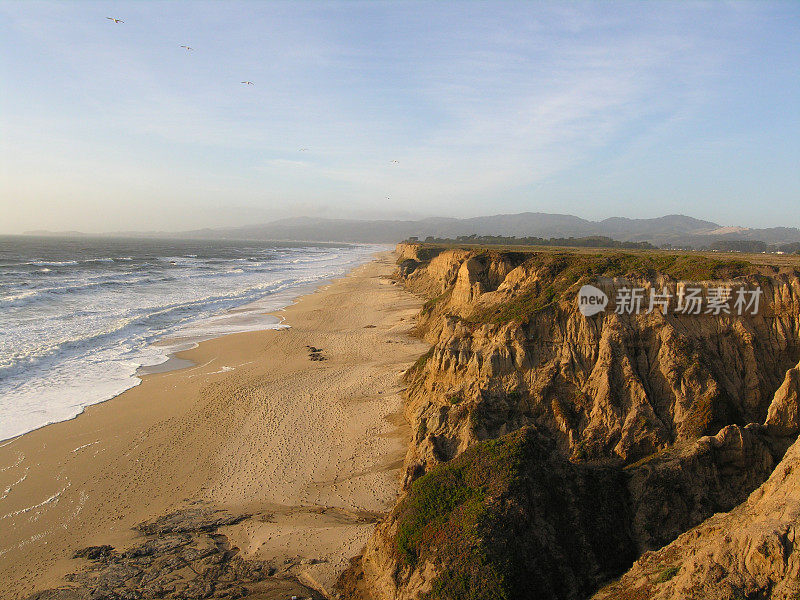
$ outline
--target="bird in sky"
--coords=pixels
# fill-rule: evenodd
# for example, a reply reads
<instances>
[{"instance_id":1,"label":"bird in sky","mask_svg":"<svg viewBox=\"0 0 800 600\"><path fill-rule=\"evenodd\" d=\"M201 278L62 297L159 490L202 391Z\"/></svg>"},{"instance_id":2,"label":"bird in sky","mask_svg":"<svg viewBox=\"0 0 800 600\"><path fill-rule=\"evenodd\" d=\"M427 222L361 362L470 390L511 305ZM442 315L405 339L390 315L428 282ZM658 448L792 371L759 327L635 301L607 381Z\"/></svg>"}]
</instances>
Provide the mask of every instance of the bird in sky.
<instances>
[{"instance_id":1,"label":"bird in sky","mask_svg":"<svg viewBox=\"0 0 800 600\"><path fill-rule=\"evenodd\" d=\"M182 45L179 47L184 48L188 51L193 51L194 49L186 45Z\"/></svg>"},{"instance_id":2,"label":"bird in sky","mask_svg":"<svg viewBox=\"0 0 800 600\"><path fill-rule=\"evenodd\" d=\"M397 160L392 160L391 163L394 164L399 164L399 161Z\"/></svg>"},{"instance_id":3,"label":"bird in sky","mask_svg":"<svg viewBox=\"0 0 800 600\"><path fill-rule=\"evenodd\" d=\"M308 151L310 149L303 147L305 148L300 148L299 151L302 152Z\"/></svg>"},{"instance_id":4,"label":"bird in sky","mask_svg":"<svg viewBox=\"0 0 800 600\"><path fill-rule=\"evenodd\" d=\"M244 84L249 85L254 85L253 82L249 81L243 81L240 83Z\"/></svg>"},{"instance_id":5,"label":"bird in sky","mask_svg":"<svg viewBox=\"0 0 800 600\"><path fill-rule=\"evenodd\" d=\"M120 23L124 23L124 21L123 20L112 17L105 17L109 20L112 20L113 22L118 24Z\"/></svg>"}]
</instances>

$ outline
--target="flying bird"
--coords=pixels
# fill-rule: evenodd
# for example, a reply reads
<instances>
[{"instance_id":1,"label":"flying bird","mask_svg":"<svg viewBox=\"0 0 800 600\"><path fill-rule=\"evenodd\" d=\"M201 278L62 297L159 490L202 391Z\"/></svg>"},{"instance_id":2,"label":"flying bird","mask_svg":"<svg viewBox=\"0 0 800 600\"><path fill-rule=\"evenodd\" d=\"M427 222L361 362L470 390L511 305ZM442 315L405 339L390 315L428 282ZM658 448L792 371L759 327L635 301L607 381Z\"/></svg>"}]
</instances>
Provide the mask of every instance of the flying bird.
<instances>
[{"instance_id":1,"label":"flying bird","mask_svg":"<svg viewBox=\"0 0 800 600\"><path fill-rule=\"evenodd\" d=\"M394 164L399 164L399 161L397 160L392 160L391 163Z\"/></svg>"},{"instance_id":2,"label":"flying bird","mask_svg":"<svg viewBox=\"0 0 800 600\"><path fill-rule=\"evenodd\" d=\"M241 83L243 84L250 85L254 85L252 81L242 81Z\"/></svg>"},{"instance_id":3,"label":"flying bird","mask_svg":"<svg viewBox=\"0 0 800 600\"><path fill-rule=\"evenodd\" d=\"M184 48L188 51L193 51L194 49L186 45L182 45L179 47Z\"/></svg>"},{"instance_id":4,"label":"flying bird","mask_svg":"<svg viewBox=\"0 0 800 600\"><path fill-rule=\"evenodd\" d=\"M308 151L310 149L303 147L305 148L300 148L299 151L302 152Z\"/></svg>"},{"instance_id":5,"label":"flying bird","mask_svg":"<svg viewBox=\"0 0 800 600\"><path fill-rule=\"evenodd\" d=\"M105 17L109 20L112 20L113 22L118 24L120 23L124 23L124 21L123 20L111 17Z\"/></svg>"}]
</instances>

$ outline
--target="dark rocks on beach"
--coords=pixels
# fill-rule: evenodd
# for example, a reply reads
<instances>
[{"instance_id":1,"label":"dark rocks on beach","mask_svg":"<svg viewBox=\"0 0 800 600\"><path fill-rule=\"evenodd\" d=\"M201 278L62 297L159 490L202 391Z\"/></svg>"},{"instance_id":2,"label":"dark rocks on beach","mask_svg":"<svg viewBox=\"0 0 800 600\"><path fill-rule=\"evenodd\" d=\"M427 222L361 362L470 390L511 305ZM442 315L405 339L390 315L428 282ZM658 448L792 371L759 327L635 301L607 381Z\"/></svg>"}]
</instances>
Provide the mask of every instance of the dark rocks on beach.
<instances>
[{"instance_id":1,"label":"dark rocks on beach","mask_svg":"<svg viewBox=\"0 0 800 600\"><path fill-rule=\"evenodd\" d=\"M220 527L235 524L250 517L250 515L235 515L208 508L194 508L181 511L177 511L161 517L151 522L145 522L137 525L136 529L147 535L159 534L193 532L202 531L206 532L215 530Z\"/></svg>"},{"instance_id":2,"label":"dark rocks on beach","mask_svg":"<svg viewBox=\"0 0 800 600\"><path fill-rule=\"evenodd\" d=\"M321 348L317 348L313 346L305 346L309 351L309 356L310 360L315 361L322 361L327 359L322 355L323 350Z\"/></svg>"},{"instance_id":3,"label":"dark rocks on beach","mask_svg":"<svg viewBox=\"0 0 800 600\"><path fill-rule=\"evenodd\" d=\"M91 546L77 551L73 557L87 560L88 564L81 570L66 577L68 585L61 588L42 591L30 596L27 600L139 600L162 598L190 600L212 598L223 599L250 598L256 600L274 600L292 597L321 598L317 593L298 582L284 565L277 567L266 561L246 560L240 556L237 548L231 548L226 536L217 533L217 528L237 523L249 517L205 508L196 508L172 513L135 527L146 538L137 545L121 551L109 545Z\"/></svg>"},{"instance_id":4,"label":"dark rocks on beach","mask_svg":"<svg viewBox=\"0 0 800 600\"><path fill-rule=\"evenodd\" d=\"M107 545L103 545L101 546L90 546L77 551L73 556L73 558L85 558L91 560L100 560L106 558L112 554L114 550L113 546Z\"/></svg>"}]
</instances>

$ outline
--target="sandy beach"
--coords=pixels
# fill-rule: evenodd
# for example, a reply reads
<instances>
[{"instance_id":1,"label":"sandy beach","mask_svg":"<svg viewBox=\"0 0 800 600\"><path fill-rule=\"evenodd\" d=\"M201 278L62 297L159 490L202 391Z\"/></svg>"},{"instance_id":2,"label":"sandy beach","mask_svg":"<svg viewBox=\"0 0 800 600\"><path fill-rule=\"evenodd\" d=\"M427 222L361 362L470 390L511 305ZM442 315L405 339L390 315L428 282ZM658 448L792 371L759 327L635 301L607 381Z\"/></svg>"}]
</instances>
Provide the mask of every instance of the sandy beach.
<instances>
[{"instance_id":1,"label":"sandy beach","mask_svg":"<svg viewBox=\"0 0 800 600\"><path fill-rule=\"evenodd\" d=\"M64 575L82 569L82 560L71 558L76 550L91 545L110 544L121 549L137 541L132 526L187 507L206 506L250 516L221 530L243 556L285 563L290 573L317 590L328 590L349 559L358 553L372 531L376 516L392 506L398 490L398 470L407 447L408 434L402 414L401 373L426 349L423 343L407 335L421 301L387 279L394 266L391 253L385 254L280 311L290 328L231 335L202 343L179 356L195 364L189 368L146 376L140 385L107 402L95 405L73 420L54 424L0 444L0 577L2 598L22 598L37 590L60 585Z\"/></svg>"}]
</instances>

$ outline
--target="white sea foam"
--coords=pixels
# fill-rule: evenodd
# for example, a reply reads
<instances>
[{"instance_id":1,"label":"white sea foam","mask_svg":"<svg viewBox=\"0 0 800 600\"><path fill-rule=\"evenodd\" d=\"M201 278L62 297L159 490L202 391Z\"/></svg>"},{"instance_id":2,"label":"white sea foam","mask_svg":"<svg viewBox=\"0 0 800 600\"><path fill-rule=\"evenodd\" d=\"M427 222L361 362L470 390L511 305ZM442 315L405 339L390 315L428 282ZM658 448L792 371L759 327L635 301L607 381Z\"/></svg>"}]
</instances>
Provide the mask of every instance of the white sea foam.
<instances>
[{"instance_id":1,"label":"white sea foam","mask_svg":"<svg viewBox=\"0 0 800 600\"><path fill-rule=\"evenodd\" d=\"M71 485L68 481L67 485L40 503L10 512L4 515L0 516L0 520L2 520L13 517L30 512L36 509L44 507L52 503L57 502L60 497Z\"/></svg>"},{"instance_id":2,"label":"white sea foam","mask_svg":"<svg viewBox=\"0 0 800 600\"><path fill-rule=\"evenodd\" d=\"M40 260L38 261L34 261L27 263L22 263L25 264L37 265L56 266L73 265L78 264L78 261L73 260L63 261L50 261Z\"/></svg>"},{"instance_id":3,"label":"white sea foam","mask_svg":"<svg viewBox=\"0 0 800 600\"><path fill-rule=\"evenodd\" d=\"M6 295L1 297L0 301L7 302L13 302L34 296L35 296L39 293L36 291L24 291L19 293Z\"/></svg>"},{"instance_id":4,"label":"white sea foam","mask_svg":"<svg viewBox=\"0 0 800 600\"><path fill-rule=\"evenodd\" d=\"M16 462L8 466L0 468L0 472L4 472L17 467L23 462L25 458L25 453L18 453ZM7 443L11 443L10 441Z\"/></svg>"},{"instance_id":5,"label":"white sea foam","mask_svg":"<svg viewBox=\"0 0 800 600\"><path fill-rule=\"evenodd\" d=\"M97 441L91 442L80 446L72 450L73 453L77 453L79 451L83 449L91 446L100 442L99 441L98 439Z\"/></svg>"},{"instance_id":6,"label":"white sea foam","mask_svg":"<svg viewBox=\"0 0 800 600\"><path fill-rule=\"evenodd\" d=\"M27 479L27 476L29 471L29 467L26 467L24 472L22 476L16 481L11 484L7 487L5 489L2 495L0 495L0 500L3 500L9 495L13 488Z\"/></svg>"}]
</instances>

